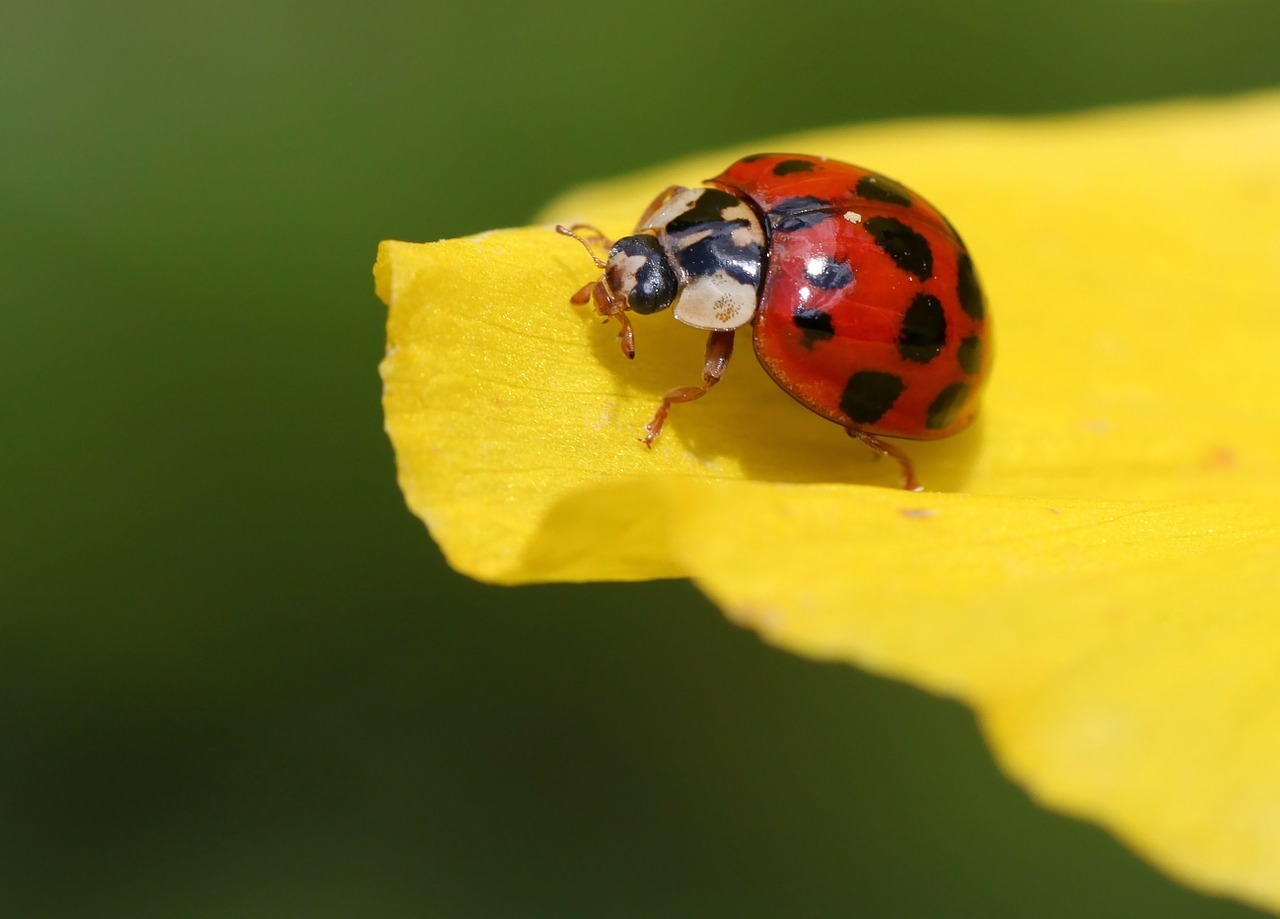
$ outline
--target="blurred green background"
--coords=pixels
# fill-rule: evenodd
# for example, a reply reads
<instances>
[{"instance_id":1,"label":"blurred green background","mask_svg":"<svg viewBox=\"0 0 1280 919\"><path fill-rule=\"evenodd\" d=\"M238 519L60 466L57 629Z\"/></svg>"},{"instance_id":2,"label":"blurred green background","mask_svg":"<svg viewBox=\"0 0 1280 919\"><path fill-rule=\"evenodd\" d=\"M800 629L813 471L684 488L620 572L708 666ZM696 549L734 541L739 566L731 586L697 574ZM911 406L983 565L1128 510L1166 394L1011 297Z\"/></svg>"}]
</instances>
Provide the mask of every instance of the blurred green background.
<instances>
[{"instance_id":1,"label":"blurred green background","mask_svg":"<svg viewBox=\"0 0 1280 919\"><path fill-rule=\"evenodd\" d=\"M0 7L0 519L0 916L1091 916L1230 917L1251 911L1174 886L1100 831L1041 811L997 773L966 710L885 680L780 654L728 624L686 583L495 589L453 575L399 496L378 407L383 314L369 275L378 239L428 240L521 223L563 188L712 146L826 124L934 113L1025 113L1280 85L1280 5L1271 0L1172 3L1090 0L1070 4L894 2L574 4L570 3L231 3L7 3Z\"/></svg>"}]
</instances>

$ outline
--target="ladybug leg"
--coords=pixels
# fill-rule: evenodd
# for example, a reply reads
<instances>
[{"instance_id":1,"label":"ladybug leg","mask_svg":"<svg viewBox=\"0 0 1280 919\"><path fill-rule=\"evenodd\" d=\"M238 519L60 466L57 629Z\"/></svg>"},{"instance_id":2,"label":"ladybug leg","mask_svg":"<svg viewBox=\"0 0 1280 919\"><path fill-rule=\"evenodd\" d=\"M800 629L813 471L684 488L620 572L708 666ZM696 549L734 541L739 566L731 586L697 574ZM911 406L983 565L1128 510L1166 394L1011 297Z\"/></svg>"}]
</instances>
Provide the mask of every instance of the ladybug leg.
<instances>
[{"instance_id":1,"label":"ladybug leg","mask_svg":"<svg viewBox=\"0 0 1280 919\"><path fill-rule=\"evenodd\" d=\"M628 360L635 357L633 328L624 311L627 307L625 303L611 298L603 279L587 283L571 296L570 303L581 306L593 301L597 310L607 321L610 316L616 317L622 327L618 337L621 349ZM603 270L608 264L591 250L592 243L609 249L613 244L599 229L587 224L575 224L569 227L557 225L556 230L559 234L573 238L581 244L598 267Z\"/></svg>"},{"instance_id":2,"label":"ladybug leg","mask_svg":"<svg viewBox=\"0 0 1280 919\"><path fill-rule=\"evenodd\" d=\"M575 305L584 305L591 300L594 290L598 282L590 281L571 296L570 302Z\"/></svg>"},{"instance_id":3,"label":"ladybug leg","mask_svg":"<svg viewBox=\"0 0 1280 919\"><path fill-rule=\"evenodd\" d=\"M635 355L634 334L632 325L625 313L619 312L614 315L622 327L618 335L618 340L623 354L629 359L634 359Z\"/></svg>"},{"instance_id":4,"label":"ladybug leg","mask_svg":"<svg viewBox=\"0 0 1280 919\"><path fill-rule=\"evenodd\" d=\"M717 330L711 332L707 341L703 371L703 385L680 387L671 390L666 394L653 418L646 427L646 435L643 441L648 447L658 437L672 405L678 403L691 402L703 396L719 381L732 353L734 342L734 330Z\"/></svg>"},{"instance_id":5,"label":"ladybug leg","mask_svg":"<svg viewBox=\"0 0 1280 919\"><path fill-rule=\"evenodd\" d=\"M923 490L916 477L912 462L909 457L904 451L890 443L874 435L855 427L848 427L847 433L867 446L879 455L892 457L900 466L902 473L902 487L906 490L916 492Z\"/></svg>"},{"instance_id":6,"label":"ladybug leg","mask_svg":"<svg viewBox=\"0 0 1280 919\"><path fill-rule=\"evenodd\" d=\"M597 311L607 322L610 317L616 318L621 326L618 338L622 352L629 359L634 359L635 354L633 326L625 313L625 304L611 299L603 282L592 282L575 294L571 301L575 303L585 303L587 299L578 300L579 297L589 296L595 304Z\"/></svg>"}]
</instances>

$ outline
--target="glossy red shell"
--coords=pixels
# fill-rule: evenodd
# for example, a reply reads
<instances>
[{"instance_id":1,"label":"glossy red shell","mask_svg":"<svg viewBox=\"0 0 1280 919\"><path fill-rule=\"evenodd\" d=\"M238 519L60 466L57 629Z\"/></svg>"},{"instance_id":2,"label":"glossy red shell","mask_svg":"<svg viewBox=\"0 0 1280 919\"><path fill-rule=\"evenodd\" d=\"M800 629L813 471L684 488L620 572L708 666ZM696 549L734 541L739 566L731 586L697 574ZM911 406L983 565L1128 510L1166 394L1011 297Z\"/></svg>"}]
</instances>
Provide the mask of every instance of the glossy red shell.
<instances>
[{"instance_id":1,"label":"glossy red shell","mask_svg":"<svg viewBox=\"0 0 1280 919\"><path fill-rule=\"evenodd\" d=\"M767 230L767 265L760 305L753 320L753 344L760 363L782 388L813 411L847 427L898 437L932 439L952 434L972 422L991 359L989 324L981 290L965 245L946 219L920 196L889 179L862 168L818 157L769 153L741 159L708 183L747 199L758 211Z\"/></svg>"}]
</instances>

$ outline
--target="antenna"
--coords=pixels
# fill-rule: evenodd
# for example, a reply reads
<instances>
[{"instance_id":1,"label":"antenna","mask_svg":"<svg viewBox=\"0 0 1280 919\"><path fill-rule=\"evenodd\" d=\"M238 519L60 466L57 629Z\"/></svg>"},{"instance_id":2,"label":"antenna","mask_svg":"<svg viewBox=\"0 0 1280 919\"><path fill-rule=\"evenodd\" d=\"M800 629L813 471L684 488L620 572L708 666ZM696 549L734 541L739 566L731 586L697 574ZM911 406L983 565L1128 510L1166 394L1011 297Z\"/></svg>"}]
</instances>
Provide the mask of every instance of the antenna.
<instances>
[{"instance_id":1,"label":"antenna","mask_svg":"<svg viewBox=\"0 0 1280 919\"><path fill-rule=\"evenodd\" d=\"M603 269L607 267L607 263L596 255L587 239L575 232L579 230L589 231L589 234L597 244L607 245L610 241L597 228L584 224L576 224L571 227L556 225L556 232L562 235L567 236L579 242L587 252L598 268Z\"/></svg>"}]
</instances>

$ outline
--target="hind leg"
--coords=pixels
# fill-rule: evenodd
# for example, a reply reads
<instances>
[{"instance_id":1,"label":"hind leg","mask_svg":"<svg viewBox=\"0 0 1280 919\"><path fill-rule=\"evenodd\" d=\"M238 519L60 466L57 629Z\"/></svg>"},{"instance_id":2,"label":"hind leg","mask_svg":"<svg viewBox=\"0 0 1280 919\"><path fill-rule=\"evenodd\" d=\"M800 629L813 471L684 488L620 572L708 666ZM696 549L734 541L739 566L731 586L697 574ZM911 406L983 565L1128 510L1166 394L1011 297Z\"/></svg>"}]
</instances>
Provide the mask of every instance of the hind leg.
<instances>
[{"instance_id":1,"label":"hind leg","mask_svg":"<svg viewBox=\"0 0 1280 919\"><path fill-rule=\"evenodd\" d=\"M901 449L875 435L871 434L856 427L848 427L847 433L867 446L881 456L889 456L899 464L902 474L902 487L909 491L923 491L923 487L919 483L916 477L913 464L909 456Z\"/></svg>"}]
</instances>

